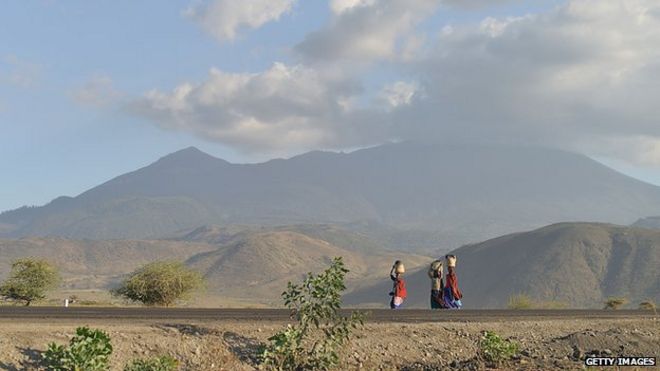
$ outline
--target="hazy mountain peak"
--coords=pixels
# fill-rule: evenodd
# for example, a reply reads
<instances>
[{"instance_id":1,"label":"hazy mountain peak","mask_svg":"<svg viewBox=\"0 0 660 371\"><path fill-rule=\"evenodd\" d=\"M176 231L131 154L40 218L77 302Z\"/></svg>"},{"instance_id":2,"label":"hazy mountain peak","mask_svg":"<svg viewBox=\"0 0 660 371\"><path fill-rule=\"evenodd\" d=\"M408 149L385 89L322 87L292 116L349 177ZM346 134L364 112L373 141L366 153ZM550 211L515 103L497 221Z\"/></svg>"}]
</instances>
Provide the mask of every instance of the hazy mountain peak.
<instances>
[{"instance_id":1,"label":"hazy mountain peak","mask_svg":"<svg viewBox=\"0 0 660 371\"><path fill-rule=\"evenodd\" d=\"M171 164L185 164L194 165L200 162L217 162L228 163L227 161L217 158L200 150L194 146L190 146L167 155L159 159L156 163L160 164L164 163Z\"/></svg>"}]
</instances>

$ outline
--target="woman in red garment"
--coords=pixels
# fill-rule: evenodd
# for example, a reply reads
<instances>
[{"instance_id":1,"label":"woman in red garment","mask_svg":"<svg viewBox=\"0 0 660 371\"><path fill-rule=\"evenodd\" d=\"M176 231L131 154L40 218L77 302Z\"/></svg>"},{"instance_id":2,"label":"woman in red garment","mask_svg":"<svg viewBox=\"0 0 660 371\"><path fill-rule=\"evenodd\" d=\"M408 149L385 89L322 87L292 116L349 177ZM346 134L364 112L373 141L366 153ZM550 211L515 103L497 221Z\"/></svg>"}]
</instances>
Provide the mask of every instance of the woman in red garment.
<instances>
[{"instance_id":1,"label":"woman in red garment","mask_svg":"<svg viewBox=\"0 0 660 371\"><path fill-rule=\"evenodd\" d=\"M390 277L393 282L393 290L389 293L392 297L390 303L390 309L399 309L407 295L407 292L403 275L405 271L404 265L401 261L397 260L393 266L390 273Z\"/></svg>"},{"instance_id":2,"label":"woman in red garment","mask_svg":"<svg viewBox=\"0 0 660 371\"><path fill-rule=\"evenodd\" d=\"M446 258L447 262L448 272L446 276L444 292L444 298L445 304L448 308L453 309L460 309L462 306L461 298L462 300L462 293L458 287L458 283L456 273L455 274L456 260L457 260L455 255L447 255Z\"/></svg>"}]
</instances>

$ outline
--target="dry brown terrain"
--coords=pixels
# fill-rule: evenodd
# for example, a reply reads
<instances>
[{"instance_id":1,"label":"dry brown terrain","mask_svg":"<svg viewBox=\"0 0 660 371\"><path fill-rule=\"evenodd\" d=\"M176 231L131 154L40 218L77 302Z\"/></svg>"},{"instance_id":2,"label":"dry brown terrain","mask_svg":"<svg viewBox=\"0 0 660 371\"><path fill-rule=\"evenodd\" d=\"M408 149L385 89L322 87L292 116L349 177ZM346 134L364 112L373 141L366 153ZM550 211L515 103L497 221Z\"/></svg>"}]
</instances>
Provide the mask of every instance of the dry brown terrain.
<instances>
[{"instance_id":1,"label":"dry brown terrain","mask_svg":"<svg viewBox=\"0 0 660 371\"><path fill-rule=\"evenodd\" d=\"M521 344L521 357L498 367L503 370L526 370L583 369L583 355L595 351L605 354L636 356L660 356L660 323L655 319L592 320L563 320L421 323L410 324L394 323L367 323L345 350L341 370L433 370L454 369L477 370L495 366L486 364L477 357L477 343L484 330L492 330L506 338L514 339ZM204 321L198 322L162 321L142 321L129 323L117 320L94 320L80 321L66 320L20 323L0 319L0 369L13 370L39 370L39 353L49 342L66 343L77 326L86 324L109 332L115 349L112 360L113 370L121 370L121 366L130 359L168 353L182 361L182 370L254 370L257 365L257 348L285 324L279 322L257 321Z\"/></svg>"}]
</instances>

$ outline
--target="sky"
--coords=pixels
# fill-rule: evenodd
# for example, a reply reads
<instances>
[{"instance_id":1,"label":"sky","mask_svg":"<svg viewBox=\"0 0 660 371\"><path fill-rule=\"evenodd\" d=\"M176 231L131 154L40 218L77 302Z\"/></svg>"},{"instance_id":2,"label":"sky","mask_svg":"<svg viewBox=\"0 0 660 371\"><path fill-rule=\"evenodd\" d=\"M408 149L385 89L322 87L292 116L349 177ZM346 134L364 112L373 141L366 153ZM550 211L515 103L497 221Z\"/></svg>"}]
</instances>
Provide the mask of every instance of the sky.
<instances>
[{"instance_id":1,"label":"sky","mask_svg":"<svg viewBox=\"0 0 660 371\"><path fill-rule=\"evenodd\" d=\"M85 1L27 0L2 3L0 18L0 210L46 203L60 195L74 196L117 175L140 168L169 153L192 145L231 162L255 162L277 157L287 157L310 150L348 150L392 141L421 139L450 143L493 143L543 146L582 153L629 175L660 185L660 59L660 2L653 0L260 0Z\"/></svg>"}]
</instances>

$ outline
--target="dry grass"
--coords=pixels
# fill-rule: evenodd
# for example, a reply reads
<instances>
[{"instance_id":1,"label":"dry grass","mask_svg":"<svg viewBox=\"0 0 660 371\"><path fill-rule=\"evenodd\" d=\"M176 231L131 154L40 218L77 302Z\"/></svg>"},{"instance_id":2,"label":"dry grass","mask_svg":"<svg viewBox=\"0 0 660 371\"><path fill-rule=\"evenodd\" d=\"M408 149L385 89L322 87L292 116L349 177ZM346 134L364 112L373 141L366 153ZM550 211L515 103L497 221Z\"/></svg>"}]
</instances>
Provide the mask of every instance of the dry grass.
<instances>
[{"instance_id":1,"label":"dry grass","mask_svg":"<svg viewBox=\"0 0 660 371\"><path fill-rule=\"evenodd\" d=\"M510 309L516 310L533 309L534 303L532 299L528 295L524 294L516 294L511 296L510 296L508 301L507 308Z\"/></svg>"}]
</instances>

